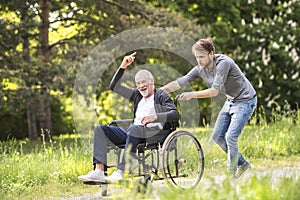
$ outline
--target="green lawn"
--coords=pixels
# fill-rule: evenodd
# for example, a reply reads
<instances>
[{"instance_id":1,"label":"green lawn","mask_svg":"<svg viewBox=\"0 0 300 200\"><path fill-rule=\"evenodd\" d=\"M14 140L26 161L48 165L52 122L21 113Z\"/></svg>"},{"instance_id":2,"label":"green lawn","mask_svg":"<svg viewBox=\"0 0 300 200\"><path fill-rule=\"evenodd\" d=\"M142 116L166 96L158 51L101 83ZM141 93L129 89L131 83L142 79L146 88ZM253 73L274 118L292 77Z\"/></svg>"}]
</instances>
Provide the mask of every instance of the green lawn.
<instances>
[{"instance_id":1,"label":"green lawn","mask_svg":"<svg viewBox=\"0 0 300 200\"><path fill-rule=\"evenodd\" d=\"M154 187L152 192L143 198L148 199L249 199L299 199L300 197L298 176L282 177L276 183L272 183L272 176L263 173L272 169L287 169L300 168L300 125L292 123L288 121L282 121L270 125L264 124L247 126L240 138L240 150L252 163L254 167L248 173L254 175L232 183L230 179L224 176L226 169L226 155L215 145L208 143L210 130L206 128L189 129L189 131L194 133L201 143L205 153L205 172L203 177L197 190L174 192L164 185L160 186ZM78 175L84 174L92 169L91 160L92 148L90 139L73 134L71 135L63 135L54 139L48 143L41 141L33 141L24 140L20 141L14 140L0 142L0 199L48 199L59 197L63 198L99 194L99 187L85 185L77 180ZM113 199L123 199L121 198L133 199L142 198L139 193L134 192L137 184L133 183L121 186L110 186L119 192L109 197ZM213 181L215 177L223 177L222 182ZM113 153L108 157L113 161Z\"/></svg>"}]
</instances>

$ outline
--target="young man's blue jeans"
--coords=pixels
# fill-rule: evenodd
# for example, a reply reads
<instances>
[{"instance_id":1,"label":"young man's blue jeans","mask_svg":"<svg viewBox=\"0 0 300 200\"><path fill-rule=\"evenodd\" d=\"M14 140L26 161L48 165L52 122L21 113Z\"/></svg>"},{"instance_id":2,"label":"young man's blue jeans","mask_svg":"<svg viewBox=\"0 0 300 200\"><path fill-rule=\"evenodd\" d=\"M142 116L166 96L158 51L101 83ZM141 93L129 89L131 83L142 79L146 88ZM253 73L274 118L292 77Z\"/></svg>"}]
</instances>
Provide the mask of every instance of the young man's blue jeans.
<instances>
[{"instance_id":1,"label":"young man's blue jeans","mask_svg":"<svg viewBox=\"0 0 300 200\"><path fill-rule=\"evenodd\" d=\"M240 102L236 102L228 100L227 99L221 110L216 121L215 127L212 136L212 138L221 148L228 156L228 169L229 173L235 175L238 166L243 164L247 161L238 150L238 138L242 131L245 125L248 121L252 115L256 107L257 101L257 97L252 98L252 99Z\"/></svg>"}]
</instances>

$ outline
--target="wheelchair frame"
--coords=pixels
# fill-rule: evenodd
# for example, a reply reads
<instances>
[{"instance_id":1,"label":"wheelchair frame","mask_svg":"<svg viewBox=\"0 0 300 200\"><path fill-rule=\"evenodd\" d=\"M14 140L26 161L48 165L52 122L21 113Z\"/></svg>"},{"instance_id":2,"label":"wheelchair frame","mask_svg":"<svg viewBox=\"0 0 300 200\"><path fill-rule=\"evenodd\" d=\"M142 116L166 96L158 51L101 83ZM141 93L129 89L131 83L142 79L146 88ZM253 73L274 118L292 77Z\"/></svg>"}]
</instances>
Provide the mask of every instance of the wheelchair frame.
<instances>
[{"instance_id":1,"label":"wheelchair frame","mask_svg":"<svg viewBox=\"0 0 300 200\"><path fill-rule=\"evenodd\" d=\"M155 180L164 180L171 188L180 190L193 189L197 187L202 177L204 169L204 156L202 148L196 137L188 131L184 130L176 130L179 123L175 122L169 130L162 130L165 132L160 132L156 135L150 138L146 138L144 142L138 144L135 157L134 158L138 163L138 173L134 175L133 170L129 172L132 175L144 178L137 181L140 185L139 189L144 188L141 190L145 192L147 187ZM117 146L109 146L108 151L114 150L117 157L117 166L120 162L122 150L124 150L125 145L121 145ZM116 126L133 123L133 119L124 119L122 120L113 120L107 125L112 126ZM102 196L107 196L107 187L108 183L92 182L85 182L85 184L100 185ZM191 157L190 153L198 155L195 157ZM175 104L177 107L177 96L175 99ZM147 162L150 157L151 163ZM133 169L133 165L129 168ZM159 173L161 170L161 176Z\"/></svg>"}]
</instances>

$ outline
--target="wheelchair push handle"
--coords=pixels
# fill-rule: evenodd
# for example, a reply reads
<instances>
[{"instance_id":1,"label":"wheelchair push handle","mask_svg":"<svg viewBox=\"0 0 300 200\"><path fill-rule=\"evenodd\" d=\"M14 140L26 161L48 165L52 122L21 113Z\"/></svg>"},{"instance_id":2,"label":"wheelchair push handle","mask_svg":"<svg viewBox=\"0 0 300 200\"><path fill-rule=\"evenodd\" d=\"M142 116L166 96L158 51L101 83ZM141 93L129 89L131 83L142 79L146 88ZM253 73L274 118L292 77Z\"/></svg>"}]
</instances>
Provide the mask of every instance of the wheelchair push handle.
<instances>
[{"instance_id":1,"label":"wheelchair push handle","mask_svg":"<svg viewBox=\"0 0 300 200\"><path fill-rule=\"evenodd\" d=\"M177 94L174 100L174 103L177 108L178 100L179 102L180 93L178 96Z\"/></svg>"}]
</instances>

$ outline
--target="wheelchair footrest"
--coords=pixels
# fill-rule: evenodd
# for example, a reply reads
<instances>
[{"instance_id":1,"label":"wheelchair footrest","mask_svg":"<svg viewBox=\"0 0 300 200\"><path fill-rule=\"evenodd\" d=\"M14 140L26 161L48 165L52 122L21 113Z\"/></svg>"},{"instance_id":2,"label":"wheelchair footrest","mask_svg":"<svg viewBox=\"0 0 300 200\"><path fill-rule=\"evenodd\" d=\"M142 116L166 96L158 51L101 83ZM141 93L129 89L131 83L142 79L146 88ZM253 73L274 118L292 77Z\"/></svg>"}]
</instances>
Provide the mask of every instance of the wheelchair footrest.
<instances>
[{"instance_id":1,"label":"wheelchair footrest","mask_svg":"<svg viewBox=\"0 0 300 200\"><path fill-rule=\"evenodd\" d=\"M91 181L86 181L82 183L85 183L83 184L92 185L104 185L111 184L109 182L105 182Z\"/></svg>"}]
</instances>

